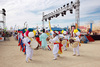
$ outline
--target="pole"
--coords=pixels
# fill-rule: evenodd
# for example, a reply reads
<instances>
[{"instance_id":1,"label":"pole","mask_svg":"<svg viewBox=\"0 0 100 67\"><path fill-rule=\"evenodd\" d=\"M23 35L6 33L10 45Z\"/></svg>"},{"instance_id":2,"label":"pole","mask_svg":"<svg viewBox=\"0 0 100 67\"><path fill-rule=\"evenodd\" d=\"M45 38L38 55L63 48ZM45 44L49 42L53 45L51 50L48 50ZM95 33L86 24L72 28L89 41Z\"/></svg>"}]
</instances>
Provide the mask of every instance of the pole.
<instances>
[{"instance_id":1,"label":"pole","mask_svg":"<svg viewBox=\"0 0 100 67\"><path fill-rule=\"evenodd\" d=\"M24 23L24 27L25 29L25 25L27 22Z\"/></svg>"},{"instance_id":2,"label":"pole","mask_svg":"<svg viewBox=\"0 0 100 67\"><path fill-rule=\"evenodd\" d=\"M92 23L90 23L90 28L92 32Z\"/></svg>"},{"instance_id":3,"label":"pole","mask_svg":"<svg viewBox=\"0 0 100 67\"><path fill-rule=\"evenodd\" d=\"M38 31L38 23L36 28L37 28Z\"/></svg>"},{"instance_id":4,"label":"pole","mask_svg":"<svg viewBox=\"0 0 100 67\"><path fill-rule=\"evenodd\" d=\"M6 19L4 15L2 13L3 21L3 28L5 28Z\"/></svg>"},{"instance_id":5,"label":"pole","mask_svg":"<svg viewBox=\"0 0 100 67\"><path fill-rule=\"evenodd\" d=\"M51 32L51 28L50 19L49 21L49 28Z\"/></svg>"},{"instance_id":6,"label":"pole","mask_svg":"<svg viewBox=\"0 0 100 67\"><path fill-rule=\"evenodd\" d=\"M75 18L77 25L78 23L78 28L80 24L80 7L79 9L80 5L80 1L79 0L75 0L76 7L75 12Z\"/></svg>"},{"instance_id":7,"label":"pole","mask_svg":"<svg viewBox=\"0 0 100 67\"><path fill-rule=\"evenodd\" d=\"M42 20L43 24L43 30L44 28L44 13L43 11L43 16Z\"/></svg>"},{"instance_id":8,"label":"pole","mask_svg":"<svg viewBox=\"0 0 100 67\"><path fill-rule=\"evenodd\" d=\"M28 29L28 23L26 26L26 29Z\"/></svg>"}]
</instances>

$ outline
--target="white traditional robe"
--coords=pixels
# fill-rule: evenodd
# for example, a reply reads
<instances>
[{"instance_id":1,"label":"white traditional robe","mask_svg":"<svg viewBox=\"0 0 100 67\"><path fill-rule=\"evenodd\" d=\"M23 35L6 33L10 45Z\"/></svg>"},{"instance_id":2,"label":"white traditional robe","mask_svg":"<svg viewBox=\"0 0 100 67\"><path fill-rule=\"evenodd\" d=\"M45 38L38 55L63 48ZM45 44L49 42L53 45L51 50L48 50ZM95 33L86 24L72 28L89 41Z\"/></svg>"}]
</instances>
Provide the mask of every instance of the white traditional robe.
<instances>
[{"instance_id":1,"label":"white traditional robe","mask_svg":"<svg viewBox=\"0 0 100 67\"><path fill-rule=\"evenodd\" d=\"M68 49L66 48L68 36L66 35L65 34L64 38L66 41L64 45L63 43L64 50Z\"/></svg>"},{"instance_id":2,"label":"white traditional robe","mask_svg":"<svg viewBox=\"0 0 100 67\"><path fill-rule=\"evenodd\" d=\"M73 48L73 54L76 54L76 50L78 55L80 55L79 50L79 42L78 45L76 48ZM79 41L80 43L80 40L78 36L74 38L77 39L74 41Z\"/></svg>"},{"instance_id":3,"label":"white traditional robe","mask_svg":"<svg viewBox=\"0 0 100 67\"><path fill-rule=\"evenodd\" d=\"M58 54L59 48L59 44L54 44L53 51L54 56L56 59ZM49 41L53 43L60 42L59 40L59 36L55 36L54 38L49 40Z\"/></svg>"},{"instance_id":4,"label":"white traditional robe","mask_svg":"<svg viewBox=\"0 0 100 67\"><path fill-rule=\"evenodd\" d=\"M26 61L28 61L28 58L32 59L33 53L33 49L31 48L29 43L27 43L32 41L27 37L26 38L25 37L23 42L25 43L26 47Z\"/></svg>"}]
</instances>

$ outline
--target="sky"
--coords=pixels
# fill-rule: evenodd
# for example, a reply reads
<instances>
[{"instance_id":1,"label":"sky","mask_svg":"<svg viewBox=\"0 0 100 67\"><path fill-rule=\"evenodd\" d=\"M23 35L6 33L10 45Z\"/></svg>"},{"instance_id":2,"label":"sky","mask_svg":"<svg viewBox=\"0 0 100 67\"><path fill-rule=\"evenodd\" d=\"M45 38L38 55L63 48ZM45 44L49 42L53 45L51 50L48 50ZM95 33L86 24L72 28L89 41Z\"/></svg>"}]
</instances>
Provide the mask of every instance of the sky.
<instances>
[{"instance_id":1,"label":"sky","mask_svg":"<svg viewBox=\"0 0 100 67\"><path fill-rule=\"evenodd\" d=\"M0 0L0 9L1 11L3 7L4 8L6 9L6 25L9 30L10 27L14 27L15 25L20 28L22 28L23 27L25 22L27 22L26 25L27 23L29 27L36 27L38 25L40 28L42 25L42 14L44 11L44 14L47 14L54 11L55 10L61 7L65 4L66 6L66 4L71 2L71 1L75 2L75 0ZM96 22L94 23L100 22L100 0L80 0L80 25L87 24L92 21ZM73 13L74 14L70 14L70 13L68 10L65 16L64 17L60 16L58 18L54 18L49 22L51 22L51 26L52 26L56 25L55 26L59 25L61 27L65 27L69 26L74 23L75 23L75 9ZM2 21L2 14L0 14L0 21ZM46 27L47 25L48 27L48 22L44 22ZM0 25L2 25L1 23Z\"/></svg>"}]
</instances>

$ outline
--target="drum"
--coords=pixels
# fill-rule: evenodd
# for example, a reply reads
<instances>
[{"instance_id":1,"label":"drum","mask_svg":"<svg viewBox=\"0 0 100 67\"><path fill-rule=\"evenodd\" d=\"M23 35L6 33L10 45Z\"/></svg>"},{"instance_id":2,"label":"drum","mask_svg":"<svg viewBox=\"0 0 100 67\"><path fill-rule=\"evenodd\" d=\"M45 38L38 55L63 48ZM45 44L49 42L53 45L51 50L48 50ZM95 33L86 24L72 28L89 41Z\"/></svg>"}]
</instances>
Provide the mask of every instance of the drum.
<instances>
[{"instance_id":1,"label":"drum","mask_svg":"<svg viewBox=\"0 0 100 67\"><path fill-rule=\"evenodd\" d=\"M32 37L32 40L30 44L32 49L36 48L38 46L38 42L34 39Z\"/></svg>"},{"instance_id":2,"label":"drum","mask_svg":"<svg viewBox=\"0 0 100 67\"><path fill-rule=\"evenodd\" d=\"M79 43L78 42L74 42L72 45L73 48L76 48L77 47Z\"/></svg>"}]
</instances>

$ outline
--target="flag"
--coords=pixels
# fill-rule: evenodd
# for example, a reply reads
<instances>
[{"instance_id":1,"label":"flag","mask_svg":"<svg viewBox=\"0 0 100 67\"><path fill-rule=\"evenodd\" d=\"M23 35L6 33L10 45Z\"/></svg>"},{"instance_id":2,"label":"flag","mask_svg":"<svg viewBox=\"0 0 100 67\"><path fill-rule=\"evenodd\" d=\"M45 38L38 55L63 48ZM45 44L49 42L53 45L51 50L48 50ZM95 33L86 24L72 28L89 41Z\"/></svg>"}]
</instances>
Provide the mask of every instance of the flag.
<instances>
[{"instance_id":1,"label":"flag","mask_svg":"<svg viewBox=\"0 0 100 67\"><path fill-rule=\"evenodd\" d=\"M49 21L49 28L51 32L51 28L50 19Z\"/></svg>"},{"instance_id":2,"label":"flag","mask_svg":"<svg viewBox=\"0 0 100 67\"><path fill-rule=\"evenodd\" d=\"M75 27L76 25L76 30L78 28L78 24L76 22Z\"/></svg>"}]
</instances>

